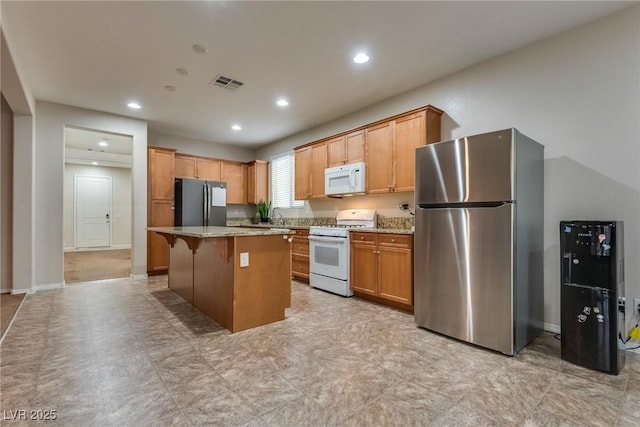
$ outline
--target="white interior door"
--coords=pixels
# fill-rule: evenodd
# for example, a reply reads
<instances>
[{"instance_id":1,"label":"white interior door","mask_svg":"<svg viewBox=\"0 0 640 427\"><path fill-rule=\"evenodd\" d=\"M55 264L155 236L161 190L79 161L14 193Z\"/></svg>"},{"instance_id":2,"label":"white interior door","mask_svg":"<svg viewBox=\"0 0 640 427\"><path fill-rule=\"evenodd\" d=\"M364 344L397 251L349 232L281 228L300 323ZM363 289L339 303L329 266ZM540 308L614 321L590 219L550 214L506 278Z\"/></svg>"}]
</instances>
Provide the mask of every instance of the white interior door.
<instances>
[{"instance_id":1,"label":"white interior door","mask_svg":"<svg viewBox=\"0 0 640 427\"><path fill-rule=\"evenodd\" d=\"M110 247L111 194L111 177L103 177L81 176L76 175L75 180L76 230L76 248Z\"/></svg>"}]
</instances>

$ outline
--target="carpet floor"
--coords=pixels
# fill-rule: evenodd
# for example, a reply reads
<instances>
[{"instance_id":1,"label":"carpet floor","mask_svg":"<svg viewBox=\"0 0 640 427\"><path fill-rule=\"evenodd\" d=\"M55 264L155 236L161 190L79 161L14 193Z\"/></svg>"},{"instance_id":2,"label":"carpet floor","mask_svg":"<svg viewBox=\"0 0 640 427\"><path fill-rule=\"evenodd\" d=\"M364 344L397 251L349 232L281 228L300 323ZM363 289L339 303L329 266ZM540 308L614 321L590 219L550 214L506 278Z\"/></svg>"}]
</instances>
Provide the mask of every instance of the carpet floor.
<instances>
[{"instance_id":1,"label":"carpet floor","mask_svg":"<svg viewBox=\"0 0 640 427\"><path fill-rule=\"evenodd\" d=\"M65 252L64 257L65 264L64 277L65 283L74 283L107 279L115 278L130 277L131 252L129 248L121 250L90 251L80 252Z\"/></svg>"}]
</instances>

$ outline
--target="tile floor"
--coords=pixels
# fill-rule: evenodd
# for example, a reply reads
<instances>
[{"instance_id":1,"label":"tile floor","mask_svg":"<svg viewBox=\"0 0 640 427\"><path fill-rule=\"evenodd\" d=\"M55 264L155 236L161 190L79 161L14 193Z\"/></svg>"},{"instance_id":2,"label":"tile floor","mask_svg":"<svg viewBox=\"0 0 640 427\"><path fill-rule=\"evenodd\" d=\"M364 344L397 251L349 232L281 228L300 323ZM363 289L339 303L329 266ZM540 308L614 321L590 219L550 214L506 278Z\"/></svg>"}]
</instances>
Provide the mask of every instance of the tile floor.
<instances>
[{"instance_id":1,"label":"tile floor","mask_svg":"<svg viewBox=\"0 0 640 427\"><path fill-rule=\"evenodd\" d=\"M231 335L167 289L165 277L139 281L120 279L70 286L64 289L28 295L2 345L0 363L2 424L29 425L28 421L8 421L16 410L56 410L58 425L138 425L353 426L519 426L557 425L640 426L640 358L632 354L620 376L601 374L564 363L559 357L559 341L546 333L513 358L471 346L416 328L412 316L353 298L345 299L294 282L291 308L287 310L287 320Z\"/></svg>"}]
</instances>

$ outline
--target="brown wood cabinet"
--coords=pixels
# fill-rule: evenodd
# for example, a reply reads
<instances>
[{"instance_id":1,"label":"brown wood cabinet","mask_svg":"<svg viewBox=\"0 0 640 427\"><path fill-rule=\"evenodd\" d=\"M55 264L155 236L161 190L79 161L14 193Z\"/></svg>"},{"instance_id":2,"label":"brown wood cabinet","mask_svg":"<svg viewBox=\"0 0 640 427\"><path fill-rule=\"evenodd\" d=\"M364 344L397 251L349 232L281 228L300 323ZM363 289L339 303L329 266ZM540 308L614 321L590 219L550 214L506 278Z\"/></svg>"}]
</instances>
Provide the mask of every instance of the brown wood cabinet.
<instances>
[{"instance_id":1,"label":"brown wood cabinet","mask_svg":"<svg viewBox=\"0 0 640 427\"><path fill-rule=\"evenodd\" d=\"M327 167L327 142L322 142L295 150L295 190L294 195L296 200L300 200L326 197L324 193L324 172Z\"/></svg>"},{"instance_id":2,"label":"brown wood cabinet","mask_svg":"<svg viewBox=\"0 0 640 427\"><path fill-rule=\"evenodd\" d=\"M250 204L255 204L262 199L263 200L268 201L269 197L269 190L268 186L269 180L268 162L260 160L256 160L248 163L247 176L247 202Z\"/></svg>"},{"instance_id":3,"label":"brown wood cabinet","mask_svg":"<svg viewBox=\"0 0 640 427\"><path fill-rule=\"evenodd\" d=\"M175 153L174 162L175 178L186 178L197 179L197 173L196 169L197 165L197 157L191 155L179 153Z\"/></svg>"},{"instance_id":4,"label":"brown wood cabinet","mask_svg":"<svg viewBox=\"0 0 640 427\"><path fill-rule=\"evenodd\" d=\"M221 163L221 181L226 182L227 186L227 204L247 204L247 164L223 161Z\"/></svg>"},{"instance_id":5,"label":"brown wood cabinet","mask_svg":"<svg viewBox=\"0 0 640 427\"><path fill-rule=\"evenodd\" d=\"M350 232L350 244L350 285L356 295L364 298L413 312L413 236L408 234L364 233L360 232Z\"/></svg>"},{"instance_id":6,"label":"brown wood cabinet","mask_svg":"<svg viewBox=\"0 0 640 427\"><path fill-rule=\"evenodd\" d=\"M158 147L148 147L148 213L147 226L152 227L173 226L174 216L174 156L175 150ZM167 271L169 260L168 261L169 247L167 241L156 233L147 232L147 274L162 274Z\"/></svg>"},{"instance_id":7,"label":"brown wood cabinet","mask_svg":"<svg viewBox=\"0 0 640 427\"><path fill-rule=\"evenodd\" d=\"M373 193L414 191L415 155L415 149L427 143L426 121L427 111L423 110L402 116L390 121L376 125L366 130L366 160L368 168L372 173L367 173L367 193Z\"/></svg>"},{"instance_id":8,"label":"brown wood cabinet","mask_svg":"<svg viewBox=\"0 0 640 427\"><path fill-rule=\"evenodd\" d=\"M309 232L305 229L295 229L296 233L293 236L291 253L292 257L292 277L297 280L301 281L308 282L309 278L309 243L308 238Z\"/></svg>"},{"instance_id":9,"label":"brown wood cabinet","mask_svg":"<svg viewBox=\"0 0 640 427\"><path fill-rule=\"evenodd\" d=\"M357 162L364 161L364 130L360 130L344 135L342 135L327 141L327 145L328 167L339 166L346 164Z\"/></svg>"},{"instance_id":10,"label":"brown wood cabinet","mask_svg":"<svg viewBox=\"0 0 640 427\"><path fill-rule=\"evenodd\" d=\"M181 153L175 153L175 158L174 162L175 166L175 178L184 178L199 179L213 181L221 181L221 161L217 159L202 157Z\"/></svg>"},{"instance_id":11,"label":"brown wood cabinet","mask_svg":"<svg viewBox=\"0 0 640 427\"><path fill-rule=\"evenodd\" d=\"M198 179L210 181L221 181L221 162L220 160L201 157L196 157L196 176Z\"/></svg>"},{"instance_id":12,"label":"brown wood cabinet","mask_svg":"<svg viewBox=\"0 0 640 427\"><path fill-rule=\"evenodd\" d=\"M441 118L443 111L430 105L424 107L367 125L354 130L296 148L295 185L295 196L297 200L321 197L324 190L324 168L362 161L366 163L367 168L366 179L366 194L413 191L415 186L414 182L415 164L415 149L420 146L439 141L441 137ZM324 150L320 149L323 144L327 146Z\"/></svg>"}]
</instances>

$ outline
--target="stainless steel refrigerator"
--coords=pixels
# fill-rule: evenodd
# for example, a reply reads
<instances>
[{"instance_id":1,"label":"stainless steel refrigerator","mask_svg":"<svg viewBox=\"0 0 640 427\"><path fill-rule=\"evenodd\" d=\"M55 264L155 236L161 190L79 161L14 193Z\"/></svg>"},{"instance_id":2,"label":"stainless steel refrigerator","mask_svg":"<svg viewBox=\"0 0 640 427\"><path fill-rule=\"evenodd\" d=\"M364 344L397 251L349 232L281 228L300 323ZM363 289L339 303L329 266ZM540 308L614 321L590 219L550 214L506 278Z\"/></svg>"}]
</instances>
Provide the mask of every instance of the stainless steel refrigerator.
<instances>
[{"instance_id":1,"label":"stainless steel refrigerator","mask_svg":"<svg viewBox=\"0 0 640 427\"><path fill-rule=\"evenodd\" d=\"M174 219L175 226L226 226L227 213L226 212L226 182L207 181L194 179L176 179L174 187L175 206Z\"/></svg>"},{"instance_id":2,"label":"stainless steel refrigerator","mask_svg":"<svg viewBox=\"0 0 640 427\"><path fill-rule=\"evenodd\" d=\"M414 258L414 298L415 320L419 326L465 341L510 355L515 354L540 333L543 322L543 146L512 128L429 145L416 149L416 166Z\"/></svg>"}]
</instances>

